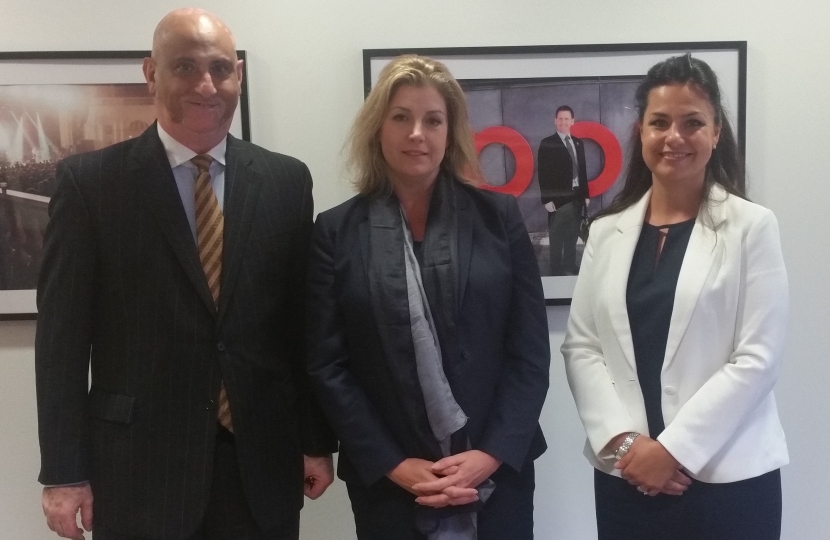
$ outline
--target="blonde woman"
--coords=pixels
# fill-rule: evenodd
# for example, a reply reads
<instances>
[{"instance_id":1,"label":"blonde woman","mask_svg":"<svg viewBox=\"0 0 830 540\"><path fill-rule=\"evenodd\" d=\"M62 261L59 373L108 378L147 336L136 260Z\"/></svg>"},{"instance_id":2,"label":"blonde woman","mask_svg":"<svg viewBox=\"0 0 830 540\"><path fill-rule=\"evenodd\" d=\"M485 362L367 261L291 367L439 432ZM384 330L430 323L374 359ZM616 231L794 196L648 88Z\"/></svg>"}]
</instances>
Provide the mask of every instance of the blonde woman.
<instances>
[{"instance_id":1,"label":"blonde woman","mask_svg":"<svg viewBox=\"0 0 830 540\"><path fill-rule=\"evenodd\" d=\"M537 422L548 385L549 351L545 309L538 267L515 199L475 188L479 170L462 90L443 64L417 55L395 58L383 71L355 121L349 146L359 195L317 217L310 260L309 333L309 371L325 411L341 441L338 475L347 483L359 539L531 539L534 483L533 460L547 448Z\"/></svg>"}]
</instances>

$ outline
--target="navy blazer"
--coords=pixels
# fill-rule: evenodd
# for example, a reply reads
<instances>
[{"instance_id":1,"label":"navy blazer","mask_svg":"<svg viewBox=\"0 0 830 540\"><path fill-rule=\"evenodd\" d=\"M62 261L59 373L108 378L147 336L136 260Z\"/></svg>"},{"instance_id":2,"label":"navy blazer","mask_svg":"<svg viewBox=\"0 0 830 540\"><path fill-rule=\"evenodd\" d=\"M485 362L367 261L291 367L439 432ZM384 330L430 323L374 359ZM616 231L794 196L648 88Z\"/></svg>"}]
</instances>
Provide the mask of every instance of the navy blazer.
<instances>
[{"instance_id":1,"label":"navy blazer","mask_svg":"<svg viewBox=\"0 0 830 540\"><path fill-rule=\"evenodd\" d=\"M456 187L457 212L458 308L456 312L457 351L444 351L444 368L456 399L469 418L467 431L473 448L487 452L517 471L544 451L546 447L538 421L548 386L550 354L544 298L536 259L515 198L477 189L453 180ZM308 368L321 404L341 442L338 475L346 481L372 485L407 457L433 459L422 439L431 435L413 427L406 413L413 397L398 394L390 369L407 369L415 374L414 359L389 358L377 330L389 320L377 320L368 274L369 229L389 225L371 221L369 198L361 195L319 215L313 232L309 271ZM399 334L402 340L412 339L407 327ZM401 280L401 275L388 275L387 280ZM433 311L443 307L431 305Z\"/></svg>"},{"instance_id":2,"label":"navy blazer","mask_svg":"<svg viewBox=\"0 0 830 540\"><path fill-rule=\"evenodd\" d=\"M304 363L303 322L305 272L312 214L311 178L305 164L229 136L227 143L225 181L223 276L217 311L214 305L166 154L154 124L138 138L64 160L58 167L59 183L51 203L38 296L36 364L39 427L42 465L39 481L50 486L90 480L95 502L95 528L150 538L181 538L192 534L201 521L210 488L220 379L224 381L230 402L243 485L251 511L261 527L269 528L294 517L302 504L303 454L331 452L336 443L316 405L309 401ZM91 388L87 387L91 361Z\"/></svg>"}]
</instances>

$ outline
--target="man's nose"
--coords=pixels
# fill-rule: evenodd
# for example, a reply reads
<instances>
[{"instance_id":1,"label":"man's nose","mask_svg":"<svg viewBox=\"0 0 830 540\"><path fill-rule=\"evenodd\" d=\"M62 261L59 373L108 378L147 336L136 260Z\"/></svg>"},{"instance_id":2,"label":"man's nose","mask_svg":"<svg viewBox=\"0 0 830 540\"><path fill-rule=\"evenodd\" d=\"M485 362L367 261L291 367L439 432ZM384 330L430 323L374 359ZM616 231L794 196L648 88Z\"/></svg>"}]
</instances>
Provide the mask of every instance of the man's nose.
<instances>
[{"instance_id":1,"label":"man's nose","mask_svg":"<svg viewBox=\"0 0 830 540\"><path fill-rule=\"evenodd\" d=\"M203 97L209 97L213 96L217 92L210 72L206 70L202 73L200 78L196 86L196 92Z\"/></svg>"}]
</instances>

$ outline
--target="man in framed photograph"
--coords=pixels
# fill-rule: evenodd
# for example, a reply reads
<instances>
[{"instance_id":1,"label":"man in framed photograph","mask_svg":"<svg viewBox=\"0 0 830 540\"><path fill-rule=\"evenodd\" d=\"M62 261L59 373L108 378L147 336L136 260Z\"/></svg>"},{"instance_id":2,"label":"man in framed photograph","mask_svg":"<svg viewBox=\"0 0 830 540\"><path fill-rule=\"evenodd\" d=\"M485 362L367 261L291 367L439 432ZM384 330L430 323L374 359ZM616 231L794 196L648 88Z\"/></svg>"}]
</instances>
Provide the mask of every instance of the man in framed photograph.
<instances>
[{"instance_id":1,"label":"man in framed photograph","mask_svg":"<svg viewBox=\"0 0 830 540\"><path fill-rule=\"evenodd\" d=\"M574 123L574 111L569 105L562 105L556 109L555 118L556 133L542 140L538 149L537 169L542 203L548 212L550 259L551 275L574 275L578 273L576 258L576 246L583 212L589 201L586 165L583 141L571 135L571 128Z\"/></svg>"},{"instance_id":2,"label":"man in framed photograph","mask_svg":"<svg viewBox=\"0 0 830 540\"><path fill-rule=\"evenodd\" d=\"M82 538L76 513L88 531L94 524L94 540L297 539L303 496L318 498L332 481L331 453L337 445L309 390L305 369L303 334L307 253L312 221L311 177L305 164L235 138L228 133L240 97L243 68L230 30L215 16L199 9L181 9L164 16L154 34L152 55L142 65L159 120L138 137L97 151L70 157L58 166L59 182L51 203L38 296L36 369L43 507L49 527L64 538Z\"/></svg>"}]
</instances>

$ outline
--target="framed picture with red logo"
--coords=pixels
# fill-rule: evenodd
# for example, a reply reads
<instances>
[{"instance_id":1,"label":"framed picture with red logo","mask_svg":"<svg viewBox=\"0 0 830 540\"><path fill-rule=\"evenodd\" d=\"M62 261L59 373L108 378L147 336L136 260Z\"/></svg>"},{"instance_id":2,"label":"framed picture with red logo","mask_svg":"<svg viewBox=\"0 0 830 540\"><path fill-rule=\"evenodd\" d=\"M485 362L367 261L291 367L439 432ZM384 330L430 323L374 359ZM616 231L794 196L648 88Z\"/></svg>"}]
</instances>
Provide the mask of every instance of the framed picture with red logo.
<instances>
[{"instance_id":1,"label":"framed picture with red logo","mask_svg":"<svg viewBox=\"0 0 830 540\"><path fill-rule=\"evenodd\" d=\"M537 257L548 305L570 304L587 236L589 218L609 205L622 188L626 153L634 136L638 117L634 97L637 86L651 66L667 58L689 52L708 63L718 75L728 115L736 129L742 153L745 149L746 71L747 46L745 41L697 42L440 48L364 49L364 90L367 96L382 69L395 55L418 54L444 62L465 91L472 126L486 184L482 188L516 196Z\"/></svg>"},{"instance_id":2,"label":"framed picture with red logo","mask_svg":"<svg viewBox=\"0 0 830 540\"><path fill-rule=\"evenodd\" d=\"M74 154L94 150L138 136L155 121L154 98L149 94L141 64L150 51L39 51L35 52L0 52L0 320L36 319L36 286L43 254L43 238L48 218L48 205L56 184L55 169L59 160ZM247 76L243 76L242 91L230 131L235 137L250 140L247 88ZM236 51L240 59L245 59L245 51Z\"/></svg>"}]
</instances>

